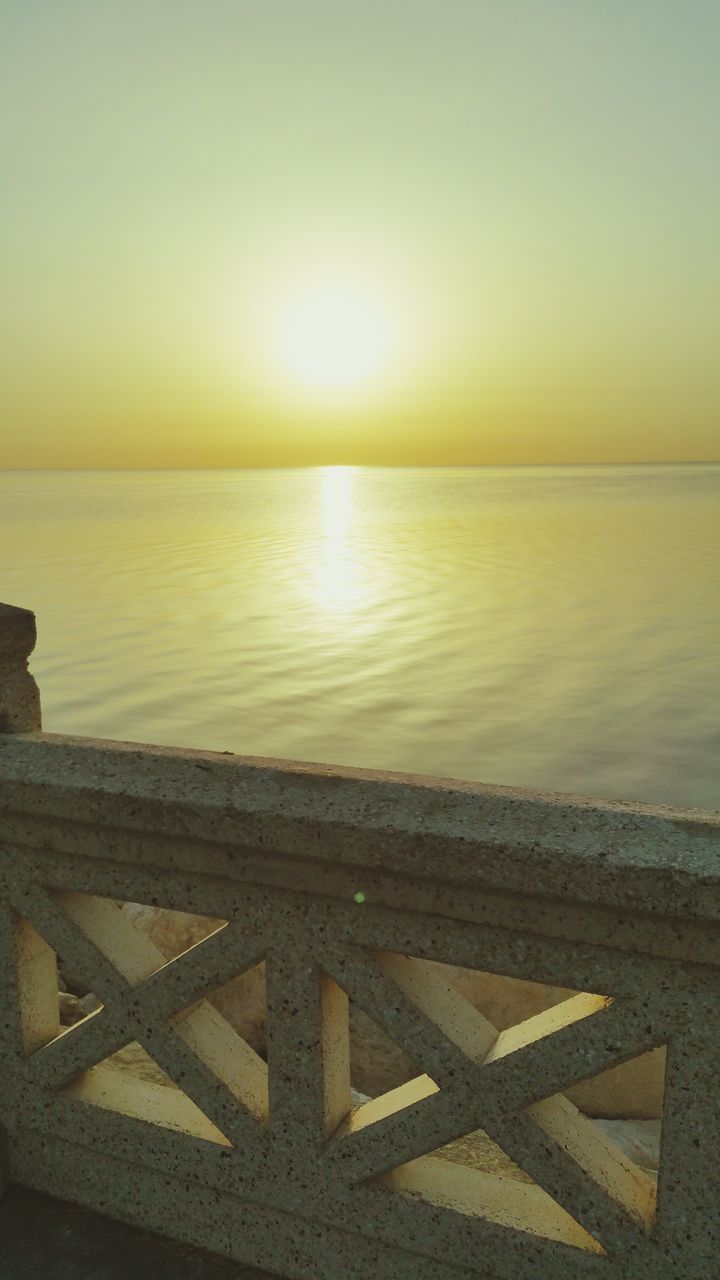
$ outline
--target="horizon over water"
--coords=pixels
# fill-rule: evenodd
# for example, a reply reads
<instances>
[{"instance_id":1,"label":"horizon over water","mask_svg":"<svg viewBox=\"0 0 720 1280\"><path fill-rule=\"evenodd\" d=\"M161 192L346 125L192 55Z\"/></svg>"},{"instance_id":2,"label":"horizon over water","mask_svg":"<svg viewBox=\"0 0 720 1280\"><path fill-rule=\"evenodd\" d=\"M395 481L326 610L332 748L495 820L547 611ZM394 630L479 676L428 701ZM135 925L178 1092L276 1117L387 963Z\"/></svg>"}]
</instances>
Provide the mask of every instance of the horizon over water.
<instances>
[{"instance_id":1,"label":"horizon over water","mask_svg":"<svg viewBox=\"0 0 720 1280\"><path fill-rule=\"evenodd\" d=\"M720 545L720 463L666 463L547 466L407 468L342 467L222 471L24 471L0 473L0 599L36 611L39 643L30 665L40 685L45 729L57 732L454 777L595 796L717 809L720 771L720 596L716 556Z\"/></svg>"}]
</instances>

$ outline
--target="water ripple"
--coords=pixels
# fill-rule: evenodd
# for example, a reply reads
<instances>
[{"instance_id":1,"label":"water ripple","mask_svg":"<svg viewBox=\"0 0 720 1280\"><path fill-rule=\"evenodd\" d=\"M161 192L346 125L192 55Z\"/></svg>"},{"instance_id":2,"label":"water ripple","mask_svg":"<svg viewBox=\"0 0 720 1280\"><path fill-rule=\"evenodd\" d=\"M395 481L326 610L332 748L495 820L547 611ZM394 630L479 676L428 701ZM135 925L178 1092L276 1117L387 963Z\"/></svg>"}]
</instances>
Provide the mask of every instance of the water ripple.
<instances>
[{"instance_id":1,"label":"water ripple","mask_svg":"<svg viewBox=\"0 0 720 1280\"><path fill-rule=\"evenodd\" d=\"M336 469L251 472L95 473L6 473L0 476L0 544L5 550L0 596L38 613L40 640L33 666L42 688L47 729L421 772L610 796L717 808L720 709L718 551L720 544L720 466L696 466L408 470Z\"/></svg>"}]
</instances>

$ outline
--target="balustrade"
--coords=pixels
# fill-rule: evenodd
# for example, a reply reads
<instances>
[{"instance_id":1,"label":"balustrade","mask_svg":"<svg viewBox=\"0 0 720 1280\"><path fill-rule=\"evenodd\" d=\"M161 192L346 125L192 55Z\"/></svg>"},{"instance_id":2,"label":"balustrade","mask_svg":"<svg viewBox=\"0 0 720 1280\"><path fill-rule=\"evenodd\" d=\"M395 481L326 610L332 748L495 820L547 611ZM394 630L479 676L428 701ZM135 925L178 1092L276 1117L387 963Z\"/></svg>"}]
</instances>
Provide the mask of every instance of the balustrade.
<instances>
[{"instance_id":1,"label":"balustrade","mask_svg":"<svg viewBox=\"0 0 720 1280\"><path fill-rule=\"evenodd\" d=\"M5 1178L297 1280L532 1280L552 1274L560 1280L711 1280L720 1273L717 1180L720 1163L720 819L715 815L589 801L460 783L43 734L27 660L34 638L32 614L0 609L0 1099ZM349 1009L362 1010L414 1065L411 1078L368 1099L353 1088ZM647 1088L647 1114L662 1120L658 1170L634 1162L598 1117L636 1069ZM496 975L569 993L544 1011L500 1028L455 975ZM253 1047L222 1012L214 993L262 963L266 974L266 1041ZM139 926L127 903L192 914L208 922L206 936L171 960ZM93 994L92 1008L69 1027L60 1023L58 964Z\"/></svg>"}]
</instances>

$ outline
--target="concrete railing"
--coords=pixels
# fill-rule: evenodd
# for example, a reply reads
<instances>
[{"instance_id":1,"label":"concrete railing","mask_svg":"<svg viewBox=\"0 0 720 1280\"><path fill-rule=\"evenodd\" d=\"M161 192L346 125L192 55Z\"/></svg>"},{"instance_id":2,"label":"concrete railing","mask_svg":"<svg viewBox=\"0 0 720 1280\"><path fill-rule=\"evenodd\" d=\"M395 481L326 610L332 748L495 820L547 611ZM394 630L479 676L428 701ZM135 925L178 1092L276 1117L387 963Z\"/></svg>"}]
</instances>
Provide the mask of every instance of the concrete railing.
<instances>
[{"instance_id":1,"label":"concrete railing","mask_svg":"<svg viewBox=\"0 0 720 1280\"><path fill-rule=\"evenodd\" d=\"M578 800L468 784L45 735L25 666L34 637L32 614L4 610L0 648L0 1111L5 1178L298 1280L538 1280L544 1277L709 1280L720 1274L717 1181L720 1164L720 820L717 815ZM657 1181L566 1096L568 1091L663 1047L662 1137ZM366 1101L351 1092L347 998L400 1045L416 1069L406 1084ZM575 992L548 1010L501 1031L459 991L446 964ZM267 1053L253 1049L211 1003L214 991L263 960L267 963ZM215 919L217 928L171 962L118 904L140 903ZM60 1028L57 963L95 994L97 1008L71 1027ZM118 1068L113 1056L130 1044L139 1045L168 1078L165 1085ZM489 1154L487 1162L458 1162L453 1154L470 1133Z\"/></svg>"}]
</instances>

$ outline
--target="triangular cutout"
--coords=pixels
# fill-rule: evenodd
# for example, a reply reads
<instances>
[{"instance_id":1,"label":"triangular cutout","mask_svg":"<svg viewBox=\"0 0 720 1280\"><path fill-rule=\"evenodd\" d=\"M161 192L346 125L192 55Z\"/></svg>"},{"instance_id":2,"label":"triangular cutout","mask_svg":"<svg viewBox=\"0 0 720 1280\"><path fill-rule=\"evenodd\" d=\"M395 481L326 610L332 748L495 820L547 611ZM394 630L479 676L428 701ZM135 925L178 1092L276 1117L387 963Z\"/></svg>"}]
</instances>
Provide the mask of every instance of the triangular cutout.
<instances>
[{"instance_id":1,"label":"triangular cutout","mask_svg":"<svg viewBox=\"0 0 720 1280\"><path fill-rule=\"evenodd\" d=\"M349 1001L349 1023L351 1086L359 1098L366 1102L397 1090L424 1073L421 1063L415 1063L378 1023L360 1008L351 997Z\"/></svg>"},{"instance_id":2,"label":"triangular cutout","mask_svg":"<svg viewBox=\"0 0 720 1280\"><path fill-rule=\"evenodd\" d=\"M636 1056L621 1064L565 1090L566 1094L580 1110L592 1118L603 1121L626 1120L639 1121L658 1120L662 1114L665 1087L666 1049L661 1047Z\"/></svg>"},{"instance_id":3,"label":"triangular cutout","mask_svg":"<svg viewBox=\"0 0 720 1280\"><path fill-rule=\"evenodd\" d=\"M83 1073L58 1091L58 1096L86 1103L226 1147L233 1146L228 1138L211 1122L194 1102L181 1090L137 1042L133 1042Z\"/></svg>"},{"instance_id":4,"label":"triangular cutout","mask_svg":"<svg viewBox=\"0 0 720 1280\"><path fill-rule=\"evenodd\" d=\"M501 1149L484 1130L478 1129L447 1144L433 1152L432 1156L469 1169L529 1184L533 1182L532 1178Z\"/></svg>"},{"instance_id":5,"label":"triangular cutout","mask_svg":"<svg viewBox=\"0 0 720 1280\"><path fill-rule=\"evenodd\" d=\"M227 923L224 918L208 917L135 902L118 902L124 915L128 917L140 934L149 939L163 955L165 961L173 960L186 951L203 941Z\"/></svg>"},{"instance_id":6,"label":"triangular cutout","mask_svg":"<svg viewBox=\"0 0 720 1280\"><path fill-rule=\"evenodd\" d=\"M62 958L28 920L21 916L16 916L16 953L18 968L18 989L22 1035L25 1050L30 1056L45 1047L99 1010L103 1006L89 986L74 972L71 978Z\"/></svg>"},{"instance_id":7,"label":"triangular cutout","mask_svg":"<svg viewBox=\"0 0 720 1280\"><path fill-rule=\"evenodd\" d=\"M543 1189L526 1177L508 1176L509 1164L500 1149L485 1135L484 1161L506 1170L501 1174L440 1157L438 1153L411 1161L382 1176L376 1183L411 1199L419 1199L432 1208L475 1220L492 1228L499 1228L566 1245L593 1254L604 1255L605 1251L599 1241L588 1232Z\"/></svg>"},{"instance_id":8,"label":"triangular cutout","mask_svg":"<svg viewBox=\"0 0 720 1280\"><path fill-rule=\"evenodd\" d=\"M333 1135L334 1142L345 1139L370 1125L374 1125L438 1092L438 1085L422 1068L421 1063L413 1062L383 1027L360 1006L359 1002L346 992L337 972L333 972L329 978L348 998L348 1023L346 1033L349 1056L351 1109Z\"/></svg>"},{"instance_id":9,"label":"triangular cutout","mask_svg":"<svg viewBox=\"0 0 720 1280\"><path fill-rule=\"evenodd\" d=\"M623 1065L588 1079L578 1088L596 1112L605 1108L609 1115L590 1115L575 1105L570 1096L577 1089L547 1098L526 1109L528 1116L540 1129L544 1140L557 1145L631 1217L650 1230L655 1218L657 1178L661 1155L662 1120L666 1056L664 1047L628 1059Z\"/></svg>"},{"instance_id":10,"label":"triangular cutout","mask_svg":"<svg viewBox=\"0 0 720 1280\"><path fill-rule=\"evenodd\" d=\"M509 976L493 972L435 962L432 967L441 976L492 1023L500 1033L580 994L579 990L547 985L534 981Z\"/></svg>"},{"instance_id":11,"label":"triangular cutout","mask_svg":"<svg viewBox=\"0 0 720 1280\"><path fill-rule=\"evenodd\" d=\"M144 981L171 961L207 940L227 925L225 920L188 914L81 892L53 891L52 898L86 938L97 947L130 985L134 986ZM88 976L76 974L72 955L62 958L72 982L77 983Z\"/></svg>"}]
</instances>

